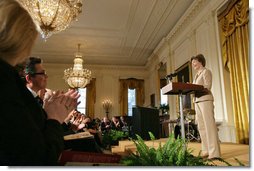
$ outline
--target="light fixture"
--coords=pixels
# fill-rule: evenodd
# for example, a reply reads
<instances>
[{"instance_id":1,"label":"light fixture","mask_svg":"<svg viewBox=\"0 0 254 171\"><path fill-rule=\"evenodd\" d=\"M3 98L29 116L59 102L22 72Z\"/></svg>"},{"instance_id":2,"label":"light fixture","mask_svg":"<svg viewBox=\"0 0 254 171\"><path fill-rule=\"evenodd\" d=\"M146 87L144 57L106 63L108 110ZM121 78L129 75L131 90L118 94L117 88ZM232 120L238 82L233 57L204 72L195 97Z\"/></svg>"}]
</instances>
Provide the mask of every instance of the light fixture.
<instances>
[{"instance_id":1,"label":"light fixture","mask_svg":"<svg viewBox=\"0 0 254 171\"><path fill-rule=\"evenodd\" d=\"M112 107L112 103L111 100L107 99L105 99L102 103L104 109L106 113L106 117L108 118L109 111Z\"/></svg>"},{"instance_id":2,"label":"light fixture","mask_svg":"<svg viewBox=\"0 0 254 171\"><path fill-rule=\"evenodd\" d=\"M71 88L82 88L86 86L86 85L90 83L91 77L91 71L87 69L83 69L83 63L82 54L80 51L80 45L82 44L78 44L78 51L79 52L75 53L74 65L73 68L69 68L65 70L64 71L64 78L65 80Z\"/></svg>"},{"instance_id":3,"label":"light fixture","mask_svg":"<svg viewBox=\"0 0 254 171\"><path fill-rule=\"evenodd\" d=\"M45 40L53 34L64 30L70 25L71 21L76 20L78 15L82 12L82 0L19 0L21 3L27 10L30 14L34 20L36 24L38 24L42 36Z\"/></svg>"}]
</instances>

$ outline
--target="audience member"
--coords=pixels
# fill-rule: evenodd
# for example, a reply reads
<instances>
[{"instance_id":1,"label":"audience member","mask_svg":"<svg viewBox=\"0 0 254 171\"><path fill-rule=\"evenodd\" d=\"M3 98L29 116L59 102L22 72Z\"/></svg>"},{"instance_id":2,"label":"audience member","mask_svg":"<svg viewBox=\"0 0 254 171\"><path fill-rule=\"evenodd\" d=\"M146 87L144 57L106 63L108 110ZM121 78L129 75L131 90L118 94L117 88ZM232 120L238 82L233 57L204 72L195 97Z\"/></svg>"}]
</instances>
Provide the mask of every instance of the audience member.
<instances>
[{"instance_id":1,"label":"audience member","mask_svg":"<svg viewBox=\"0 0 254 171\"><path fill-rule=\"evenodd\" d=\"M92 121L90 117L87 117L84 121L83 123L85 123L84 131L89 131L93 136L94 134L94 138L96 142L99 146L102 146L102 134L100 130L96 129L96 123Z\"/></svg>"},{"instance_id":2,"label":"audience member","mask_svg":"<svg viewBox=\"0 0 254 171\"><path fill-rule=\"evenodd\" d=\"M116 130L121 130L122 128L122 127L121 123L117 117L113 116L112 118L111 125L111 129Z\"/></svg>"},{"instance_id":3,"label":"audience member","mask_svg":"<svg viewBox=\"0 0 254 171\"><path fill-rule=\"evenodd\" d=\"M43 105L43 100L39 95L38 97L38 93L40 90L45 93L46 88L47 84L47 79L48 77L44 68L42 64L42 60L40 58L36 57L30 57L27 61L26 63L25 72L26 85L29 90L33 95L41 106Z\"/></svg>"},{"instance_id":4,"label":"audience member","mask_svg":"<svg viewBox=\"0 0 254 171\"><path fill-rule=\"evenodd\" d=\"M73 126L74 128L73 123L79 113L77 110L72 110L65 119L63 123L62 124L63 129L64 131L64 135L66 135L73 134L77 132L76 129L77 131L77 127L76 125L74 130Z\"/></svg>"},{"instance_id":5,"label":"audience member","mask_svg":"<svg viewBox=\"0 0 254 171\"><path fill-rule=\"evenodd\" d=\"M16 65L23 62L29 55L38 34L35 24L27 11L15 0L1 0L0 5L0 83L1 96L0 101L0 159L0 165L17 166L23 166L34 165L38 166L49 165L56 165L60 154L64 148L63 132L61 124L67 116L77 105L77 100L79 96L77 92L72 90L64 94L58 91L51 96L45 99L44 104L44 108L47 114L48 118L45 118L41 108L37 103L33 96L26 87L15 68Z\"/></svg>"},{"instance_id":6,"label":"audience member","mask_svg":"<svg viewBox=\"0 0 254 171\"><path fill-rule=\"evenodd\" d=\"M102 122L101 123L101 130L102 132L106 132L110 130L111 128L110 120L106 117L104 117Z\"/></svg>"},{"instance_id":7,"label":"audience member","mask_svg":"<svg viewBox=\"0 0 254 171\"><path fill-rule=\"evenodd\" d=\"M47 91L47 89L42 89L38 91L37 94L40 98L40 99L44 100L45 95Z\"/></svg>"},{"instance_id":8,"label":"audience member","mask_svg":"<svg viewBox=\"0 0 254 171\"><path fill-rule=\"evenodd\" d=\"M127 121L126 117L122 116L121 115L120 120L122 128L122 131L127 132L131 131L129 129L130 124L129 126L129 123Z\"/></svg>"},{"instance_id":9,"label":"audience member","mask_svg":"<svg viewBox=\"0 0 254 171\"><path fill-rule=\"evenodd\" d=\"M100 130L101 132L100 128L101 124L100 126L101 122L101 121L98 117L94 119L93 120L94 124L94 128L97 130Z\"/></svg>"}]
</instances>

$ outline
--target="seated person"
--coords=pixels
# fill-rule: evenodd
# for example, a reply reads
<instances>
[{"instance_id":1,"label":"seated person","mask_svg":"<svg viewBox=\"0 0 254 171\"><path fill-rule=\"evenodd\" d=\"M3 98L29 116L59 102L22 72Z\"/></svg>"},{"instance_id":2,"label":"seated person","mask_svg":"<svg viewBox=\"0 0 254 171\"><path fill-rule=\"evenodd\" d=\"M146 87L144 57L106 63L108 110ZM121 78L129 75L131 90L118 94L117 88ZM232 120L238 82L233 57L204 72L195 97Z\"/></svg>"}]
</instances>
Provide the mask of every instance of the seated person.
<instances>
[{"instance_id":1,"label":"seated person","mask_svg":"<svg viewBox=\"0 0 254 171\"><path fill-rule=\"evenodd\" d=\"M122 126L121 123L117 117L113 116L112 118L111 125L111 129L116 130L122 130Z\"/></svg>"},{"instance_id":2,"label":"seated person","mask_svg":"<svg viewBox=\"0 0 254 171\"><path fill-rule=\"evenodd\" d=\"M108 132L111 128L110 120L106 117L104 117L103 120L100 125L102 133L103 132Z\"/></svg>"},{"instance_id":3,"label":"seated person","mask_svg":"<svg viewBox=\"0 0 254 171\"><path fill-rule=\"evenodd\" d=\"M122 131L127 132L129 132L129 123L127 121L126 117L122 116L121 115L120 120L122 127Z\"/></svg>"},{"instance_id":4,"label":"seated person","mask_svg":"<svg viewBox=\"0 0 254 171\"><path fill-rule=\"evenodd\" d=\"M88 118L85 118L81 124L84 124L85 125L83 129L81 130L85 131L89 131L93 136L94 134L94 138L96 142L99 146L102 146L102 142L101 131L99 131L96 127L96 123L92 121L90 117L86 117Z\"/></svg>"},{"instance_id":5,"label":"seated person","mask_svg":"<svg viewBox=\"0 0 254 171\"><path fill-rule=\"evenodd\" d=\"M74 110L72 111L71 111L67 117L66 117L64 122L63 122L62 126L64 130L64 135L66 135L73 134L84 128L84 126L85 125L81 124L83 119L84 119L85 115L82 115L79 111L75 110Z\"/></svg>"},{"instance_id":6,"label":"seated person","mask_svg":"<svg viewBox=\"0 0 254 171\"><path fill-rule=\"evenodd\" d=\"M65 149L71 149L75 151L97 152L101 152L99 146L101 146L101 140L99 136L99 131L95 130L91 121L91 118L86 116L85 115L78 112L76 112L77 114L75 118L72 123L69 123L69 131L67 131L64 133L68 132L68 134L74 134L80 132L88 131L90 133L94 135L94 138L83 138L79 139L67 140L65 142Z\"/></svg>"},{"instance_id":7,"label":"seated person","mask_svg":"<svg viewBox=\"0 0 254 171\"><path fill-rule=\"evenodd\" d=\"M100 130L100 128L101 120L99 118L95 118L94 120L93 118L94 127L96 130Z\"/></svg>"}]
</instances>

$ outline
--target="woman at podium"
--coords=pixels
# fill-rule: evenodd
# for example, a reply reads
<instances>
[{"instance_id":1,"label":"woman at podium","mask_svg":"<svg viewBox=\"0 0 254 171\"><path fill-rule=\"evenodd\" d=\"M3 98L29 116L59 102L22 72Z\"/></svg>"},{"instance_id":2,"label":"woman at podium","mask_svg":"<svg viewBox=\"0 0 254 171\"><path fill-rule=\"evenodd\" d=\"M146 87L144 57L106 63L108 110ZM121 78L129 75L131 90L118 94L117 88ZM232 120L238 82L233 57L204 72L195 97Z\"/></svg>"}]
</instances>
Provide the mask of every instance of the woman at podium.
<instances>
[{"instance_id":1,"label":"woman at podium","mask_svg":"<svg viewBox=\"0 0 254 171\"><path fill-rule=\"evenodd\" d=\"M193 69L197 71L193 81L193 84L203 85L205 90L201 91L195 92L195 102L196 118L201 139L202 153L201 155L204 157L208 157L210 159L216 158L221 156L219 142L217 127L215 122L214 113L214 103L213 105L214 99L211 91L212 83L212 74L210 70L205 67L206 63L205 57L201 54L196 55L198 56L192 56L191 61Z\"/></svg>"}]
</instances>

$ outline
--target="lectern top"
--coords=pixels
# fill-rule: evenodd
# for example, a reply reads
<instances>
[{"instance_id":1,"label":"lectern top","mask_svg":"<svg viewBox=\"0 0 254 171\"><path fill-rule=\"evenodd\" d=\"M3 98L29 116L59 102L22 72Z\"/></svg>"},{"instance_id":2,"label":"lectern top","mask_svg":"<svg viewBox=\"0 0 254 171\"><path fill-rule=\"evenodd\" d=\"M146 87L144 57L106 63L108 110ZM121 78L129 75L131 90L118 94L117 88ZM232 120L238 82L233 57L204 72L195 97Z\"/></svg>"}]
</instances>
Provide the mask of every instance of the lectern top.
<instances>
[{"instance_id":1,"label":"lectern top","mask_svg":"<svg viewBox=\"0 0 254 171\"><path fill-rule=\"evenodd\" d=\"M193 84L189 83L177 82L171 82L162 88L162 92L163 94L174 95L181 94L179 93L186 94L191 93L197 91L201 91L205 88L201 85Z\"/></svg>"}]
</instances>

